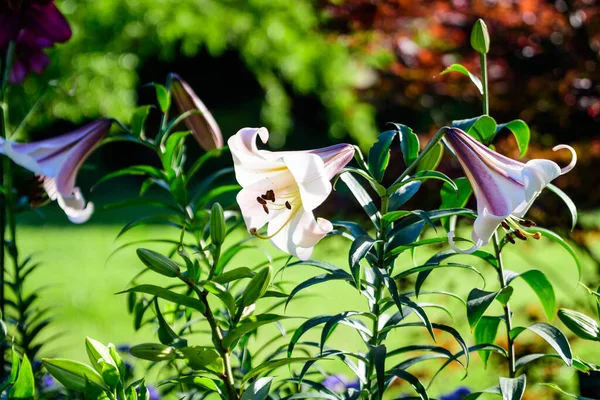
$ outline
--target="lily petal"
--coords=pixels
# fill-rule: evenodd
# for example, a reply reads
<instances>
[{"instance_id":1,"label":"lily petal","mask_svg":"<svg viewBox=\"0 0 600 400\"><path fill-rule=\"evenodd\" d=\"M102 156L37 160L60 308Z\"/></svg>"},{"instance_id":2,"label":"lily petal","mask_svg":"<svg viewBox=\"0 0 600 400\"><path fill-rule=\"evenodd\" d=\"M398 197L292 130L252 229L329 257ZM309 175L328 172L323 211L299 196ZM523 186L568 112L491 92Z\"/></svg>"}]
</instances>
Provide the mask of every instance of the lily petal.
<instances>
[{"instance_id":1,"label":"lily petal","mask_svg":"<svg viewBox=\"0 0 600 400\"><path fill-rule=\"evenodd\" d=\"M289 153L282 158L293 177L300 191L301 201L305 210L313 210L324 202L331 192L332 186L328 178L325 173L324 163L320 157L314 154L306 153L297 153L295 154Z\"/></svg>"},{"instance_id":2,"label":"lily petal","mask_svg":"<svg viewBox=\"0 0 600 400\"><path fill-rule=\"evenodd\" d=\"M56 181L52 178L44 177L44 187L50 199L57 201L59 205L66 215L69 220L74 223L79 224L83 223L89 220L94 211L94 205L90 202L86 204L86 202L79 188L75 187L71 195L64 196L57 190Z\"/></svg>"}]
</instances>

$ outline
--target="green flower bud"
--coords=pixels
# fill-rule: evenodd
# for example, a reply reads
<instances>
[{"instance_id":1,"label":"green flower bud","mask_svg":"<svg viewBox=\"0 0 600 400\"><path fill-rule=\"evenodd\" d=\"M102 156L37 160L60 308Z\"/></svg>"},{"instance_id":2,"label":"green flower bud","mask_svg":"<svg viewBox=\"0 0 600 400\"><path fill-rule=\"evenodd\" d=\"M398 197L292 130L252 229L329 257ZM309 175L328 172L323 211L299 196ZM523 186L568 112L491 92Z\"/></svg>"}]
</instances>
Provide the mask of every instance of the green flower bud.
<instances>
[{"instance_id":1,"label":"green flower bud","mask_svg":"<svg viewBox=\"0 0 600 400\"><path fill-rule=\"evenodd\" d=\"M218 203L214 203L211 210L210 221L210 230L211 238L212 242L216 245L220 245L224 242L226 234L226 225L222 206Z\"/></svg>"},{"instance_id":2,"label":"green flower bud","mask_svg":"<svg viewBox=\"0 0 600 400\"><path fill-rule=\"evenodd\" d=\"M128 352L135 357L146 360L155 361L161 361L175 359L177 356L176 349L170 346L165 345L156 343L147 343L134 346Z\"/></svg>"},{"instance_id":3,"label":"green flower bud","mask_svg":"<svg viewBox=\"0 0 600 400\"><path fill-rule=\"evenodd\" d=\"M143 263L150 269L162 275L169 277L176 277L180 274L180 269L178 265L174 261L167 257L157 252L147 249L143 249L141 248L136 251L138 256Z\"/></svg>"},{"instance_id":4,"label":"green flower bud","mask_svg":"<svg viewBox=\"0 0 600 400\"><path fill-rule=\"evenodd\" d=\"M478 19L472 29L470 41L473 48L474 49L481 54L486 54L489 52L490 44L490 39L487 27L485 23L482 19Z\"/></svg>"},{"instance_id":5,"label":"green flower bud","mask_svg":"<svg viewBox=\"0 0 600 400\"><path fill-rule=\"evenodd\" d=\"M267 290L270 284L272 272L272 268L270 265L260 270L251 280L244 291L241 300L241 307L246 307L251 305L263 296Z\"/></svg>"},{"instance_id":6,"label":"green flower bud","mask_svg":"<svg viewBox=\"0 0 600 400\"><path fill-rule=\"evenodd\" d=\"M597 322L593 319L582 313L567 309L559 309L558 316L565 326L575 334L581 338L594 341L600 341L600 329Z\"/></svg>"},{"instance_id":7,"label":"green flower bud","mask_svg":"<svg viewBox=\"0 0 600 400\"><path fill-rule=\"evenodd\" d=\"M100 374L88 365L75 361L64 359L57 359L43 358L42 363L50 375L66 387L78 391L84 391L88 390L90 386L96 387L103 390L109 390Z\"/></svg>"}]
</instances>

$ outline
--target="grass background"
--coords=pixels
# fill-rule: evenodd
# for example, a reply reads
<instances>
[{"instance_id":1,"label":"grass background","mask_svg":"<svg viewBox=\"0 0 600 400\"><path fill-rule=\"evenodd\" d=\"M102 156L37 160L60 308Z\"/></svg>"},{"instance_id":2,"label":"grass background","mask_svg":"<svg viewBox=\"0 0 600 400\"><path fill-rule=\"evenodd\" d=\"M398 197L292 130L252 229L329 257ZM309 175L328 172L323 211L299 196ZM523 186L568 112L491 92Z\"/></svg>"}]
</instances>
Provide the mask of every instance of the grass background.
<instances>
[{"instance_id":1,"label":"grass background","mask_svg":"<svg viewBox=\"0 0 600 400\"><path fill-rule=\"evenodd\" d=\"M29 290L41 287L41 302L56 306L56 320L45 337L61 331L62 335L43 350L43 356L63 357L86 361L84 338L90 336L105 343L134 344L157 340L151 328L134 332L132 319L127 313L125 295L117 295L143 267L135 255L135 248L143 246L160 250L160 246L145 245L129 247L112 254L121 245L131 241L162 237L177 238L179 232L166 228L148 226L135 229L115 240L124 223L123 215L109 212L96 214L95 221L112 221L107 224L65 225L58 222L64 218L51 210L43 219L31 214L22 219L18 232L22 257L31 254L44 264L28 283ZM544 271L554 285L559 306L582 307L592 316L592 299L577 283L577 270L574 262L565 250L546 239L538 241L519 242L517 246L506 247L505 268L519 272L534 268ZM367 301L346 283L333 282L312 287L303 293L310 295L291 303L285 313L291 316L303 315L307 317L350 310L368 310ZM436 380L431 393L435 396L462 385L482 390L497 383L498 371L503 372L506 368L495 355L488 370L484 370L478 357L473 355L468 377L462 383L463 370L454 363ZM473 287L482 288L482 280L472 272L455 269L444 269L431 274L424 288L453 291L465 299ZM517 281L511 302L517 326L545 320L540 302L524 282ZM447 306L452 313L454 321L442 311L428 308L428 313L433 321L456 326L470 346L474 341L467 324L464 306L456 300L441 296L422 296L419 301L436 302ZM347 269L348 241L341 238L328 238L317 246L314 256ZM577 391L574 372L554 360L535 369L541 380L552 380L573 391ZM393 331L387 338L392 347L412 343L433 343L424 329L413 328ZM340 327L327 342L329 346L350 350L362 350L360 338L347 327ZM289 282L289 288L307 278L321 273L319 269L302 266L287 269L275 279ZM518 338L517 355L527 352L553 351L550 347L526 331ZM600 346L573 339L574 354L590 362L600 363ZM401 256L396 263L395 272L401 271L423 262L441 246L417 250L414 262L408 255ZM460 256L451 261L469 263L475 266L484 274L488 290L496 290L497 284L494 271L474 257ZM237 255L228 268L245 265L251 267L264 260L264 255L255 249ZM409 370L422 378L428 377L443 362L433 359ZM597 271L590 261L582 256L583 272L586 283L597 278ZM437 333L438 344L458 350L458 346L448 334ZM320 364L326 369L350 375L350 371L336 362L325 361ZM262 341L276 333L275 328L263 328L254 347L259 348ZM550 398L550 393L540 386L529 394L530 398ZM500 315L502 311L499 304L494 304L487 315ZM230 244L246 236L241 230L228 239ZM321 329L315 329L306 338L318 340ZM272 254L277 254L267 242L260 245ZM399 393L411 393L410 387L400 385ZM498 343L503 344L501 324ZM163 278L149 278L157 283ZM596 242L595 249L600 248L600 242Z\"/></svg>"}]
</instances>

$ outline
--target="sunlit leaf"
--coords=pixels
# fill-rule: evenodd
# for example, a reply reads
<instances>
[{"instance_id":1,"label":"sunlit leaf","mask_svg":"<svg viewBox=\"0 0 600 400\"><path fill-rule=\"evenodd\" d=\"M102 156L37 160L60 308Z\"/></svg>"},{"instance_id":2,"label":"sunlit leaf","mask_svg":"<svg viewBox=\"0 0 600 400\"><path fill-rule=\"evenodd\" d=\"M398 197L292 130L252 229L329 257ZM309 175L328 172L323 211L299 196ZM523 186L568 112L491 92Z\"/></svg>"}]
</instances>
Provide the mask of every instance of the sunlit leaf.
<instances>
[{"instance_id":1,"label":"sunlit leaf","mask_svg":"<svg viewBox=\"0 0 600 400\"><path fill-rule=\"evenodd\" d=\"M460 64L452 64L439 74L440 76L447 74L451 72L457 72L469 77L471 81L477 88L482 95L483 93L483 86L481 80L475 75L470 72L467 68Z\"/></svg>"},{"instance_id":2,"label":"sunlit leaf","mask_svg":"<svg viewBox=\"0 0 600 400\"><path fill-rule=\"evenodd\" d=\"M382 181L384 174L389 162L390 154L390 146L398 131L394 130L390 130L384 132L379 135L377 140L373 145L369 151L368 163L369 170L373 176L378 182Z\"/></svg>"},{"instance_id":3,"label":"sunlit leaf","mask_svg":"<svg viewBox=\"0 0 600 400\"><path fill-rule=\"evenodd\" d=\"M535 333L542 338L555 349L555 350L562 358L566 365L571 366L572 364L572 354L570 345L565 335L555 326L545 323L535 323L527 327L516 327L511 330L510 335L512 339L515 339L519 334L525 330L529 330Z\"/></svg>"}]
</instances>

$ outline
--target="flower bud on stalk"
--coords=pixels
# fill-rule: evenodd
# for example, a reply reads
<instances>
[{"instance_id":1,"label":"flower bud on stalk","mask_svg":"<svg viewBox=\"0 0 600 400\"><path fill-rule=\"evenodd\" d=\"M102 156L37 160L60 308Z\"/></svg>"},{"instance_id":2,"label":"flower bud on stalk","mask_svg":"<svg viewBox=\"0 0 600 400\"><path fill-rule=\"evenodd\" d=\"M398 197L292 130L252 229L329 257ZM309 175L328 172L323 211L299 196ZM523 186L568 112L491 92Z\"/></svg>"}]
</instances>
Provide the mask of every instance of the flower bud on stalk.
<instances>
[{"instance_id":1,"label":"flower bud on stalk","mask_svg":"<svg viewBox=\"0 0 600 400\"><path fill-rule=\"evenodd\" d=\"M210 221L210 233L212 242L216 245L220 245L224 242L226 234L226 225L222 206L218 203L214 203L211 210Z\"/></svg>"},{"instance_id":2,"label":"flower bud on stalk","mask_svg":"<svg viewBox=\"0 0 600 400\"><path fill-rule=\"evenodd\" d=\"M186 125L202 148L207 151L223 147L223 139L221 131L217 123L207 108L192 89L179 75L172 73L168 78L170 92L172 93L177 107L180 113L194 111L198 111L186 117L184 121Z\"/></svg>"},{"instance_id":3,"label":"flower bud on stalk","mask_svg":"<svg viewBox=\"0 0 600 400\"><path fill-rule=\"evenodd\" d=\"M139 248L136 252L141 261L150 269L162 275L169 277L177 277L180 273L180 269L178 265L173 261L169 258L157 252L147 249Z\"/></svg>"}]
</instances>

